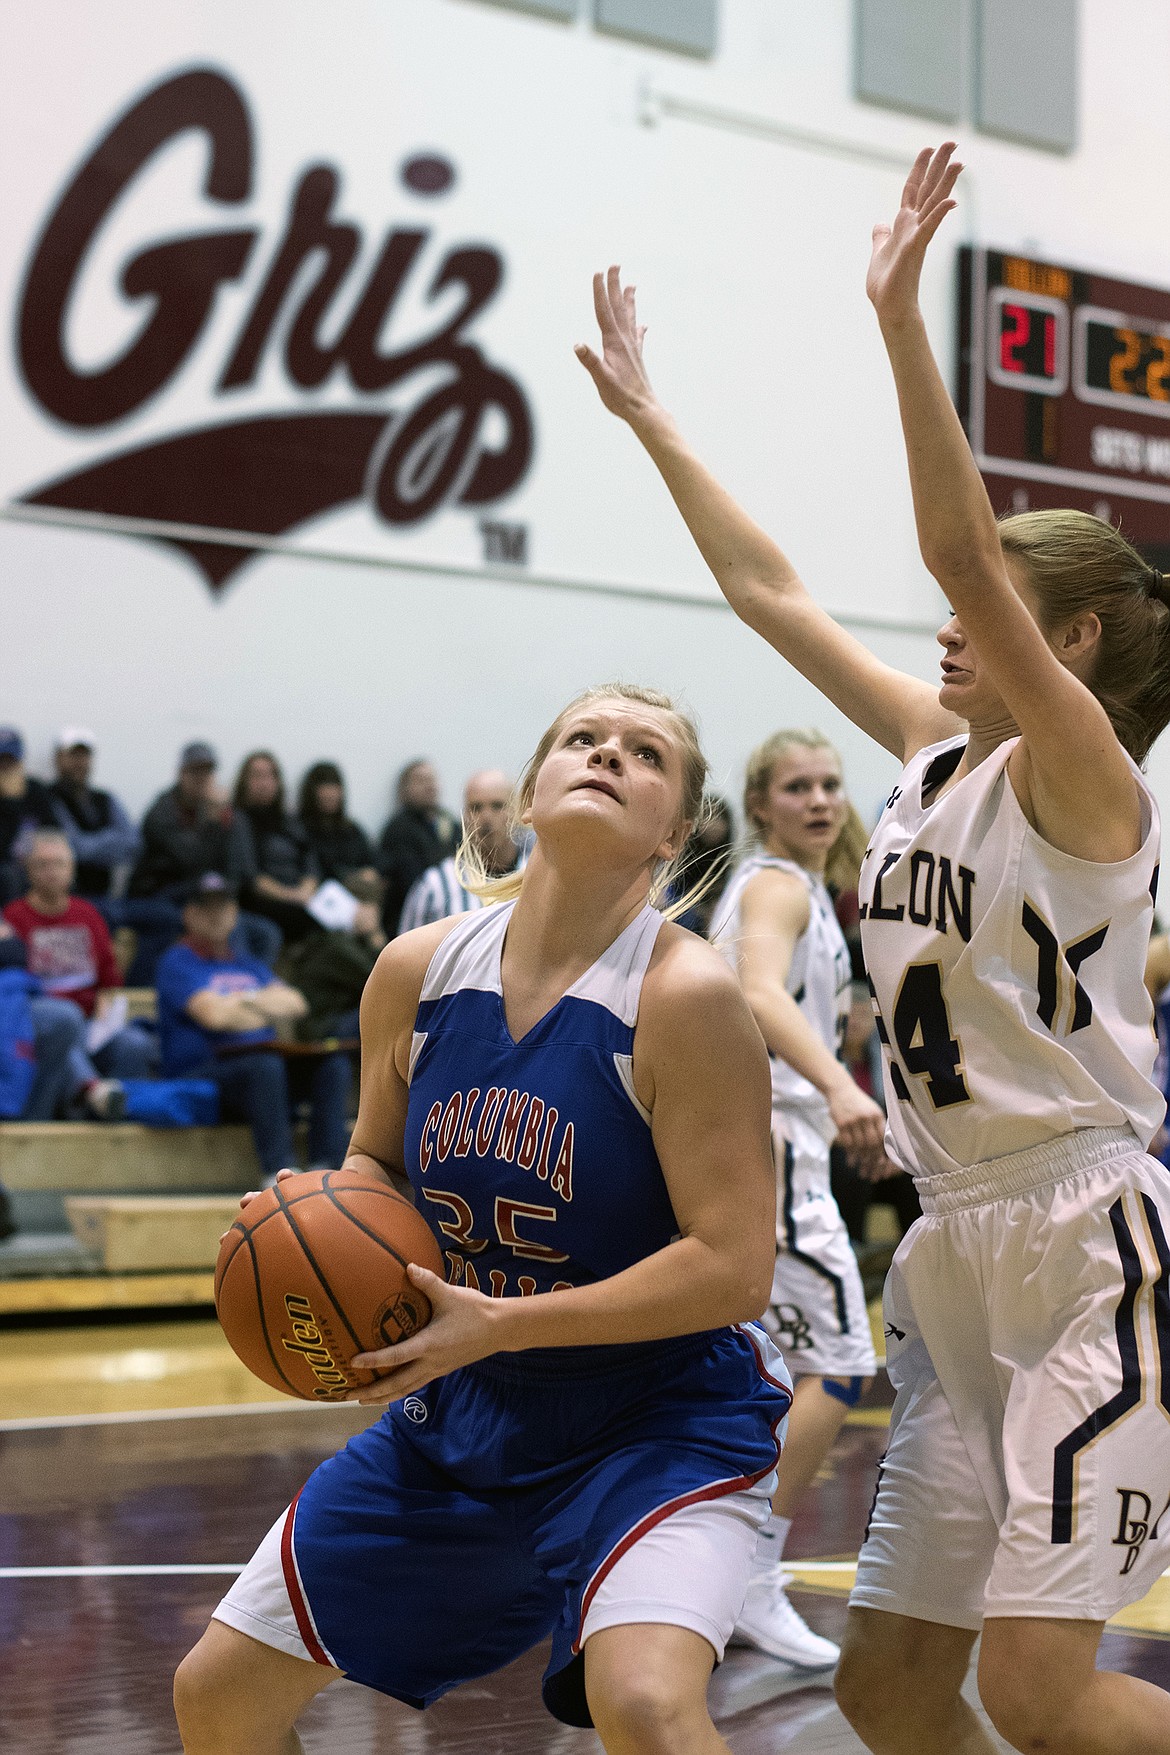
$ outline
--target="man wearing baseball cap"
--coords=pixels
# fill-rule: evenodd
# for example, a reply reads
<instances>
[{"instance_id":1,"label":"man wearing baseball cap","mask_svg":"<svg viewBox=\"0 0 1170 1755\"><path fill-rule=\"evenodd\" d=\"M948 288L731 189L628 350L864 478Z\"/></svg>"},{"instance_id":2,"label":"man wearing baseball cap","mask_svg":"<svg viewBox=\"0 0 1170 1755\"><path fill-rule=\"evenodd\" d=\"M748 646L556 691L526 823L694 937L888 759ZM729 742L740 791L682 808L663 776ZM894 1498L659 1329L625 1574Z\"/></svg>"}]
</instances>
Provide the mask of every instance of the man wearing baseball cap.
<instances>
[{"instance_id":1,"label":"man wearing baseball cap","mask_svg":"<svg viewBox=\"0 0 1170 1755\"><path fill-rule=\"evenodd\" d=\"M195 739L180 751L176 784L157 798L142 822L143 849L128 886L127 900L120 905L122 917L140 933L140 951L130 972L131 983L152 983L157 955L182 931L182 910L194 883L208 873L217 874L235 889L247 864L247 835L243 824L215 782L218 755L211 743ZM274 961L282 945L280 931L269 921L245 914L239 925L251 953L268 962ZM142 916L148 903L154 915L167 916L167 927L148 925Z\"/></svg>"},{"instance_id":2,"label":"man wearing baseball cap","mask_svg":"<svg viewBox=\"0 0 1170 1755\"><path fill-rule=\"evenodd\" d=\"M141 845L140 836L120 802L113 794L90 785L97 739L88 727L74 725L61 728L55 743L56 780L50 785L58 825L67 836L77 864L73 893L91 900L108 897L111 891L115 869L135 862Z\"/></svg>"},{"instance_id":3,"label":"man wearing baseball cap","mask_svg":"<svg viewBox=\"0 0 1170 1755\"><path fill-rule=\"evenodd\" d=\"M242 869L241 828L214 780L218 759L215 749L203 740L189 742L180 753L176 783L153 802L142 823L143 851L130 880L128 894L132 897L164 896L181 906L192 883L206 872L215 872L237 883Z\"/></svg>"},{"instance_id":4,"label":"man wearing baseball cap","mask_svg":"<svg viewBox=\"0 0 1170 1755\"><path fill-rule=\"evenodd\" d=\"M43 783L28 776L24 764L24 741L19 731L13 726L0 726L0 907L23 893L24 875L20 863L32 832L39 827L59 827L49 790Z\"/></svg>"},{"instance_id":5,"label":"man wearing baseball cap","mask_svg":"<svg viewBox=\"0 0 1170 1755\"><path fill-rule=\"evenodd\" d=\"M274 1046L278 1021L294 1022L307 1014L306 1000L295 988L277 979L267 965L239 947L236 935L240 919L234 883L210 871L188 886L183 912L185 935L161 956L156 973L164 1073L173 1077L210 1079L219 1087L222 1117L249 1123L264 1178L271 1183L279 1169L294 1164L289 1099L308 1099L310 1168L336 1167L343 1161L348 1143L347 1108L352 1072L347 1054L325 1052L286 1063Z\"/></svg>"}]
</instances>

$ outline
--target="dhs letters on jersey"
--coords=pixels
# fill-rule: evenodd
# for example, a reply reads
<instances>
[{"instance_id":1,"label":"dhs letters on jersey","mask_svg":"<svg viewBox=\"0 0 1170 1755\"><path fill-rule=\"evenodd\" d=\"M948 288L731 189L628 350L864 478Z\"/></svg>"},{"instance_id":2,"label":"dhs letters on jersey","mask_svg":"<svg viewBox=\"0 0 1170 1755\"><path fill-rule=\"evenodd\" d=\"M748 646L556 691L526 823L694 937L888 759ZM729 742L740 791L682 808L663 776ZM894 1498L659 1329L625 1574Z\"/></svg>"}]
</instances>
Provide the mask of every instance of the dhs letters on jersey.
<instances>
[{"instance_id":1,"label":"dhs letters on jersey","mask_svg":"<svg viewBox=\"0 0 1170 1755\"><path fill-rule=\"evenodd\" d=\"M504 263L487 243L440 245L429 226L388 224L370 266L356 266L365 241L361 225L343 212L340 169L326 161L306 164L296 176L283 214L273 225L238 221L258 196L259 143L247 96L237 81L220 69L199 67L173 73L130 103L74 171L31 250L17 313L18 357L27 391L47 416L76 435L99 434L140 413L207 354L199 348L222 321L222 302L239 282L247 288L227 348L206 388L208 420L124 449L101 446L95 458L23 493L27 504L150 521L195 562L213 588L221 586L254 552L250 546L198 539L202 530L274 538L339 507L364 501L387 526L414 527L444 506L488 507L522 482L534 452L529 402L516 378L489 361L468 331L502 286ZM137 332L97 366L71 352L70 327L78 301L98 292L91 279L108 271L107 235L176 142L193 136L207 148L201 195L208 223L176 237L170 215L120 262L116 296L143 312ZM398 174L412 198L439 199L455 185L456 167L439 153L408 155ZM275 368L303 407L265 408ZM411 302L427 323L420 334L394 334ZM166 525L195 526L195 533L167 534Z\"/></svg>"}]
</instances>

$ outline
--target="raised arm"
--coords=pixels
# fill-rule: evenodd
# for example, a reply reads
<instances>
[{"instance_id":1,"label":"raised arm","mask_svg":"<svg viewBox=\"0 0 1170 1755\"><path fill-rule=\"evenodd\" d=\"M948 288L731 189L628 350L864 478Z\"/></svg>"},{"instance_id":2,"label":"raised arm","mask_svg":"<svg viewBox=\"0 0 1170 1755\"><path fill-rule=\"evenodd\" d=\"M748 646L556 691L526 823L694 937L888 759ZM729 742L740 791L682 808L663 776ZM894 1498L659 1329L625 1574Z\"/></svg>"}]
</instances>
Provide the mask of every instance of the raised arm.
<instances>
[{"instance_id":1,"label":"raised arm","mask_svg":"<svg viewBox=\"0 0 1170 1755\"><path fill-rule=\"evenodd\" d=\"M1022 736L1009 770L1023 809L1046 840L1079 857L1106 862L1129 857L1140 844L1140 804L1132 773L1103 706L1073 671L1091 669L1095 617L1084 617L1050 633L1059 642L1063 663L1009 575L990 503L957 414L933 356L917 300L921 268L929 242L955 203L951 196L961 166L953 160L954 143L920 153L910 173L894 224L875 226L867 290L876 310L893 371L903 425L920 547L924 561L946 595L979 662Z\"/></svg>"},{"instance_id":2,"label":"raised arm","mask_svg":"<svg viewBox=\"0 0 1170 1755\"><path fill-rule=\"evenodd\" d=\"M627 422L656 465L722 593L741 620L760 634L849 718L902 761L926 743L955 734L961 723L939 706L934 687L883 664L814 601L783 552L731 497L690 449L652 389L643 361L643 328L637 323L634 287L621 287L619 268L611 267L606 276L594 275L594 305L601 333L602 356L583 344L575 348L608 410Z\"/></svg>"}]
</instances>

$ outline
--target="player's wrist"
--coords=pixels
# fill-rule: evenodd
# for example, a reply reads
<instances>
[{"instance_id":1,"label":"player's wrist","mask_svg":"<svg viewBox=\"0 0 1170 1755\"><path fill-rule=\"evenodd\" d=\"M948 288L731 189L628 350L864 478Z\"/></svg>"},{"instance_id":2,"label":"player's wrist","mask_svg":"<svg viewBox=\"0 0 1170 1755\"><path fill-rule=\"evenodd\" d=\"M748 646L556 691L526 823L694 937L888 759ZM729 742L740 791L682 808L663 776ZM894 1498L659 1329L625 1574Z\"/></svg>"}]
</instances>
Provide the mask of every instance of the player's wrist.
<instances>
[{"instance_id":1,"label":"player's wrist","mask_svg":"<svg viewBox=\"0 0 1170 1755\"><path fill-rule=\"evenodd\" d=\"M530 1334L530 1308L534 1299L517 1297L489 1298L485 1316L493 1341L491 1352L510 1352L523 1350L535 1344Z\"/></svg>"}]
</instances>

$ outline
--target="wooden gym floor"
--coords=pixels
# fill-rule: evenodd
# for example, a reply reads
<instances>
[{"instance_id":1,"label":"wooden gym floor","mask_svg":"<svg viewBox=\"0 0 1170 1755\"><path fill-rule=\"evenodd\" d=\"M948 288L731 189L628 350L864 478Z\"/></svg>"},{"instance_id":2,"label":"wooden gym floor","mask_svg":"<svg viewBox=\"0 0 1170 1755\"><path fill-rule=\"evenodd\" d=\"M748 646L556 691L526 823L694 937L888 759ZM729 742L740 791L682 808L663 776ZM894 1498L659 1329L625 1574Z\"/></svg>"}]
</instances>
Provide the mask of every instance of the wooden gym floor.
<instances>
[{"instance_id":1,"label":"wooden gym floor","mask_svg":"<svg viewBox=\"0 0 1170 1755\"><path fill-rule=\"evenodd\" d=\"M170 1676L232 1576L313 1467L370 1417L362 1409L315 1409L267 1392L234 1361L212 1320L192 1317L173 1321L76 1327L6 1326L0 1334L0 1746L12 1755L179 1755L169 1701ZM424 1715L345 1682L321 1696L302 1723L306 1755L595 1755L597 1738L559 1725L544 1712L538 1692L544 1656L537 1651L499 1675L456 1691ZM792 1534L793 1601L817 1631L837 1638L888 1416L880 1393L852 1417ZM711 1685L714 1711L735 1755L843 1755L861 1750L823 1686L810 1686L753 1653L732 1652ZM1102 1662L1170 1688L1170 1575L1106 1634Z\"/></svg>"}]
</instances>

